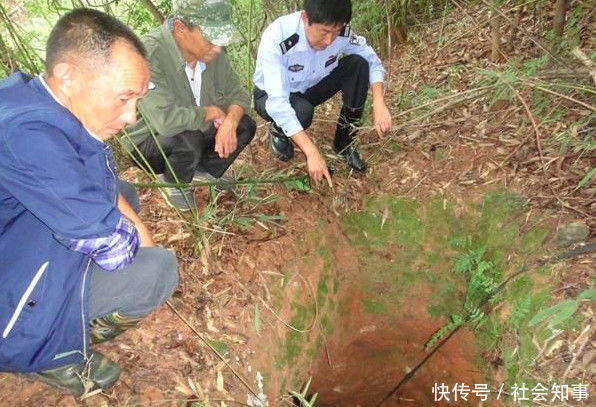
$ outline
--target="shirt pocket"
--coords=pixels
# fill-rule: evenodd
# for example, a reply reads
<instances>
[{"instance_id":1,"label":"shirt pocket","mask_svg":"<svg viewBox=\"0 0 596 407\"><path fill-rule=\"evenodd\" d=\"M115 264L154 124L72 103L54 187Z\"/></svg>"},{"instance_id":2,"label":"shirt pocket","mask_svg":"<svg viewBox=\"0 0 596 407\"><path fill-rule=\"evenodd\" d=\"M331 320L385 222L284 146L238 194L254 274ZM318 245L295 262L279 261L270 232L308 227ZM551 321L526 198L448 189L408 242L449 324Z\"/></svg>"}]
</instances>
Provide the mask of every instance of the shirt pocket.
<instances>
[{"instance_id":1,"label":"shirt pocket","mask_svg":"<svg viewBox=\"0 0 596 407\"><path fill-rule=\"evenodd\" d=\"M292 86L296 86L303 82L306 78L308 74L309 65L305 57L295 56L288 60L286 67L286 72L289 84Z\"/></svg>"}]
</instances>

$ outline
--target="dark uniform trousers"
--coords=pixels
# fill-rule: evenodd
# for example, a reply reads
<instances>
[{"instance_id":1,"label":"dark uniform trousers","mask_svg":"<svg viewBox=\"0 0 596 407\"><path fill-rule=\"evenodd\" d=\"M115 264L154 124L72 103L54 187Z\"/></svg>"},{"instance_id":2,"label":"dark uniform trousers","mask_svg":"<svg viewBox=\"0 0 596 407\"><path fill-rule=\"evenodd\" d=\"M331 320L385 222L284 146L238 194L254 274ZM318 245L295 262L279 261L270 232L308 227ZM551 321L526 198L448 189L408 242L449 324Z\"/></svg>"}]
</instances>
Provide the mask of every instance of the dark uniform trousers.
<instances>
[{"instance_id":1,"label":"dark uniform trousers","mask_svg":"<svg viewBox=\"0 0 596 407\"><path fill-rule=\"evenodd\" d=\"M244 115L237 126L237 148L228 158L220 158L215 149L215 138L217 131L212 124L206 132L196 131L186 131L171 137L158 136L159 143L173 170L180 182L187 183L191 181L196 170L207 172L216 178L220 178L241 152L251 141L255 135L256 127L255 121L249 115ZM145 159L139 157L138 152L133 153L137 162L144 166L146 160L156 174L163 174L166 182L175 183L175 178L167 165L161 152L153 137L149 137L137 146Z\"/></svg>"},{"instance_id":2,"label":"dark uniform trousers","mask_svg":"<svg viewBox=\"0 0 596 407\"><path fill-rule=\"evenodd\" d=\"M305 130L309 128L312 122L315 107L328 100L341 90L342 94L343 106L338 123L335 140L336 150L340 150L350 143L355 131L349 131L350 125L356 123L361 119L369 87L369 66L367 61L361 56L353 54L342 57L336 68L326 77L303 93L290 93L290 103L300 123ZM253 93L255 110L262 118L270 122L274 122L265 109L268 94L263 90L256 88ZM285 133L274 123L274 129L281 135Z\"/></svg>"}]
</instances>

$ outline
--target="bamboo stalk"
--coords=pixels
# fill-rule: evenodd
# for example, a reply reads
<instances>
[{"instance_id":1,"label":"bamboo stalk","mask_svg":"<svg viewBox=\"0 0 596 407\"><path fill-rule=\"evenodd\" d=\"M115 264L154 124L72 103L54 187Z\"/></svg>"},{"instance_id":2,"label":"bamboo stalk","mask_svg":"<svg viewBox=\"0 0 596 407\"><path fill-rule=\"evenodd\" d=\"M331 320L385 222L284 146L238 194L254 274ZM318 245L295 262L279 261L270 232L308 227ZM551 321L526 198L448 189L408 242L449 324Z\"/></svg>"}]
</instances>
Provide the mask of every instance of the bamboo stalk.
<instances>
[{"instance_id":1,"label":"bamboo stalk","mask_svg":"<svg viewBox=\"0 0 596 407\"><path fill-rule=\"evenodd\" d=\"M538 89L544 92L560 97L573 102L587 108L588 109L594 111L592 112L596 112L596 107L587 104L583 102L566 95L556 92L535 84L534 84L530 82L525 81L521 82L524 83L533 88Z\"/></svg>"},{"instance_id":2,"label":"bamboo stalk","mask_svg":"<svg viewBox=\"0 0 596 407\"><path fill-rule=\"evenodd\" d=\"M250 0L249 12L248 21L248 36L246 44L247 50L247 79L248 91L249 95L252 95L253 88L252 73L252 61L253 61L251 49L252 45L252 32L253 26L252 24L254 8L254 0Z\"/></svg>"},{"instance_id":3,"label":"bamboo stalk","mask_svg":"<svg viewBox=\"0 0 596 407\"><path fill-rule=\"evenodd\" d=\"M170 183L159 182L141 183L133 183L133 185L142 188L183 188L205 186L209 186L242 185L248 185L269 184L282 183L294 181L300 181L309 182L309 177L302 175L304 176L291 176L261 179L257 178L252 178L240 180L230 181L195 182L185 183L180 182Z\"/></svg>"}]
</instances>

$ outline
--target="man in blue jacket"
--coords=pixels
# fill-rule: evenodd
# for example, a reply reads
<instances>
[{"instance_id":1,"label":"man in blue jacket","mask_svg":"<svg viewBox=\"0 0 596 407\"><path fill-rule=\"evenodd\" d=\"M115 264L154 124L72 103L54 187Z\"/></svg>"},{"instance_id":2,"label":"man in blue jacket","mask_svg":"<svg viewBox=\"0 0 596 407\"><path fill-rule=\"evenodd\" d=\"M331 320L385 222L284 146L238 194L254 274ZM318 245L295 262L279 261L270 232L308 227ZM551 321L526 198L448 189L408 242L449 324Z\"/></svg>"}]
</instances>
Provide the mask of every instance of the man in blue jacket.
<instances>
[{"instance_id":1,"label":"man in blue jacket","mask_svg":"<svg viewBox=\"0 0 596 407\"><path fill-rule=\"evenodd\" d=\"M0 371L31 373L37 378L76 395L115 384L121 370L116 363L90 348L90 344L110 339L135 324L169 297L177 283L176 257L166 250L153 245L150 232L137 215L138 205L134 189L118 180L109 148L105 141L136 120L136 103L149 89L149 72L143 45L131 30L114 18L95 10L78 9L62 17L51 32L47 44L45 74L33 77L18 72L0 83Z\"/></svg>"}]
</instances>

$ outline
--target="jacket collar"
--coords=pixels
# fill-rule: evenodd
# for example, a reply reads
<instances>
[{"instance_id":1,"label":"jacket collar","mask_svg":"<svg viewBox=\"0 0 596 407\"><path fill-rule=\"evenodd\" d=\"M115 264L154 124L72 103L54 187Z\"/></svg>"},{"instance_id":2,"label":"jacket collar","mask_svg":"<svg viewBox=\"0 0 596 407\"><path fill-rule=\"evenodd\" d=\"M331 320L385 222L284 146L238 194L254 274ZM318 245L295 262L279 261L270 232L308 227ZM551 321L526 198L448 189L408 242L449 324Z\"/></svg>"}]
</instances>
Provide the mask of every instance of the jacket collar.
<instances>
[{"instance_id":1,"label":"jacket collar","mask_svg":"<svg viewBox=\"0 0 596 407\"><path fill-rule=\"evenodd\" d=\"M182 55L174 39L171 29L171 24L168 18L161 26L161 35L166 49L171 59L175 61L176 65L179 70L183 71L186 65L186 61Z\"/></svg>"},{"instance_id":2,"label":"jacket collar","mask_svg":"<svg viewBox=\"0 0 596 407\"><path fill-rule=\"evenodd\" d=\"M38 81L41 86L37 86L40 90L43 89L52 99L66 110L72 115L72 114L57 97L46 82L43 76L43 74L39 74L34 80ZM87 128L83 126L87 133L93 138L103 144L105 144L103 140L102 140L96 135Z\"/></svg>"},{"instance_id":3,"label":"jacket collar","mask_svg":"<svg viewBox=\"0 0 596 407\"><path fill-rule=\"evenodd\" d=\"M307 39L304 25L304 21L303 21L301 12L298 12L298 22L297 31L296 31L299 36L299 40L297 45L296 46L296 51L306 51L313 50L310 46Z\"/></svg>"}]
</instances>

